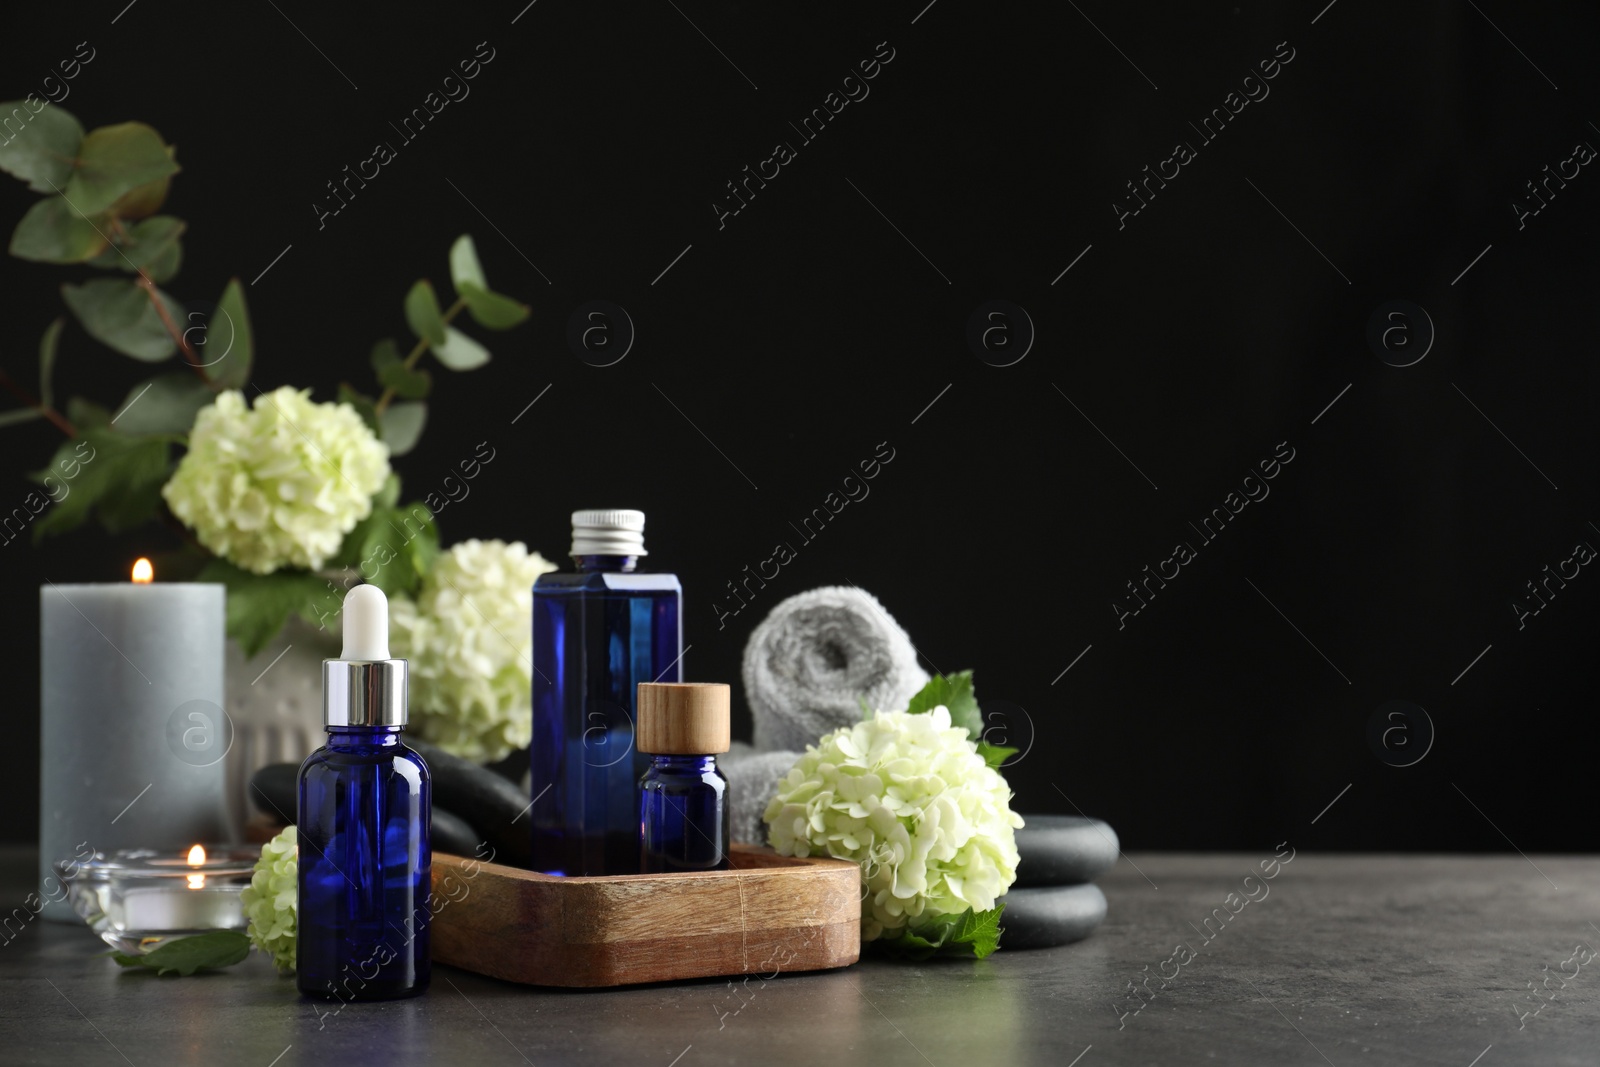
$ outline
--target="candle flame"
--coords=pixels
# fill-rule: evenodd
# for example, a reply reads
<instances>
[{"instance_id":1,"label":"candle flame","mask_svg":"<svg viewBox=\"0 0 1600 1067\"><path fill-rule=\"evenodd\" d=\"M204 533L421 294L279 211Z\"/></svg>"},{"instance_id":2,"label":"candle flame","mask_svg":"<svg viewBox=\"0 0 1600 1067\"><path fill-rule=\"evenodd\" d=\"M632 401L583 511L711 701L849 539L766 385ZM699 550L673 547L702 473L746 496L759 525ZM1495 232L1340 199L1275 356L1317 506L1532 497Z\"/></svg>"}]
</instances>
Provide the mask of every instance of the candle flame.
<instances>
[{"instance_id":1,"label":"candle flame","mask_svg":"<svg viewBox=\"0 0 1600 1067\"><path fill-rule=\"evenodd\" d=\"M204 864L208 857L202 845L197 844L192 847L187 856L187 863L193 866L198 866ZM186 876L189 890L195 890L205 888L206 875L202 874L190 874Z\"/></svg>"},{"instance_id":2,"label":"candle flame","mask_svg":"<svg viewBox=\"0 0 1600 1067\"><path fill-rule=\"evenodd\" d=\"M153 565L149 559L141 557L133 565L131 578L134 583L145 584L152 582L153 578Z\"/></svg>"}]
</instances>

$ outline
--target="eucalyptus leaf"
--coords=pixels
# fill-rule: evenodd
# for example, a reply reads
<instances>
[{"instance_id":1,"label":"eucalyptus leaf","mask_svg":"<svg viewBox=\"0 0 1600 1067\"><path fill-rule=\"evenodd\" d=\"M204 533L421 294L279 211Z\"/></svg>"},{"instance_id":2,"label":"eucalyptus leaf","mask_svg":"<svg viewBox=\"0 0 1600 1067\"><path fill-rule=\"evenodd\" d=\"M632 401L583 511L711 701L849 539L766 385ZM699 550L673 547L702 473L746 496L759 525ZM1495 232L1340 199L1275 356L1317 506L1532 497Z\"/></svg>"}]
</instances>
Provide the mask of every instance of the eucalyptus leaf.
<instances>
[{"instance_id":1,"label":"eucalyptus leaf","mask_svg":"<svg viewBox=\"0 0 1600 1067\"><path fill-rule=\"evenodd\" d=\"M18 223L12 234L9 247L10 254L24 260L64 264L83 262L92 259L107 249L109 242L102 229L81 215L63 197L54 196L33 204Z\"/></svg>"},{"instance_id":2,"label":"eucalyptus leaf","mask_svg":"<svg viewBox=\"0 0 1600 1067\"><path fill-rule=\"evenodd\" d=\"M39 360L40 368L39 381L40 403L45 408L53 408L53 371L57 356L58 340L65 320L61 317L57 317L42 335L39 347Z\"/></svg>"},{"instance_id":3,"label":"eucalyptus leaf","mask_svg":"<svg viewBox=\"0 0 1600 1067\"><path fill-rule=\"evenodd\" d=\"M488 291L488 285L475 249L475 243L469 234L462 234L452 245L449 256L452 281L459 296L465 297L462 286L468 284L475 286L483 291Z\"/></svg>"},{"instance_id":4,"label":"eucalyptus leaf","mask_svg":"<svg viewBox=\"0 0 1600 1067\"><path fill-rule=\"evenodd\" d=\"M179 169L167 147L154 129L142 123L130 122L95 129L85 135L79 148L76 163L63 194L85 215L93 215L106 209L131 190L175 173Z\"/></svg>"},{"instance_id":5,"label":"eucalyptus leaf","mask_svg":"<svg viewBox=\"0 0 1600 1067\"><path fill-rule=\"evenodd\" d=\"M216 398L201 378L189 371L164 374L132 388L111 423L126 434L187 434L193 425L197 413Z\"/></svg>"},{"instance_id":6,"label":"eucalyptus leaf","mask_svg":"<svg viewBox=\"0 0 1600 1067\"><path fill-rule=\"evenodd\" d=\"M154 216L127 227L121 239L113 238L110 246L91 261L94 266L119 269L132 274L143 268L160 282L147 267L171 251L186 228L186 222L171 216Z\"/></svg>"},{"instance_id":7,"label":"eucalyptus leaf","mask_svg":"<svg viewBox=\"0 0 1600 1067\"><path fill-rule=\"evenodd\" d=\"M182 244L175 241L166 248L146 265L145 272L156 284L165 284L178 274L182 260Z\"/></svg>"},{"instance_id":8,"label":"eucalyptus leaf","mask_svg":"<svg viewBox=\"0 0 1600 1067\"><path fill-rule=\"evenodd\" d=\"M402 456L413 450L418 442L426 423L427 407L426 402L414 401L392 404L380 415L381 439L388 446L391 456Z\"/></svg>"},{"instance_id":9,"label":"eucalyptus leaf","mask_svg":"<svg viewBox=\"0 0 1600 1067\"><path fill-rule=\"evenodd\" d=\"M217 969L234 965L244 960L249 953L250 943L245 933L234 930L220 930L181 938L166 942L144 955L134 956L115 951L108 953L122 968L139 967L154 970L159 975L175 974L188 977L203 969Z\"/></svg>"},{"instance_id":10,"label":"eucalyptus leaf","mask_svg":"<svg viewBox=\"0 0 1600 1067\"><path fill-rule=\"evenodd\" d=\"M20 131L12 136L9 125L2 127L9 140L0 144L0 169L26 182L31 190L41 193L59 193L68 183L85 133L77 119L58 105L47 104L36 114L26 101L10 101L0 105L0 117L11 123L25 120Z\"/></svg>"},{"instance_id":11,"label":"eucalyptus leaf","mask_svg":"<svg viewBox=\"0 0 1600 1067\"><path fill-rule=\"evenodd\" d=\"M488 329L505 330L515 327L527 319L531 313L530 307L497 293L488 291L471 282L462 282L457 285L457 290L475 321Z\"/></svg>"},{"instance_id":12,"label":"eucalyptus leaf","mask_svg":"<svg viewBox=\"0 0 1600 1067\"><path fill-rule=\"evenodd\" d=\"M212 381L221 387L241 389L249 382L253 363L253 334L243 286L238 278L231 278L207 324L203 346L196 346L202 363Z\"/></svg>"},{"instance_id":13,"label":"eucalyptus leaf","mask_svg":"<svg viewBox=\"0 0 1600 1067\"><path fill-rule=\"evenodd\" d=\"M434 346L445 343L447 330L431 283L424 279L415 283L405 298L404 307L407 322L419 338L425 339Z\"/></svg>"},{"instance_id":14,"label":"eucalyptus leaf","mask_svg":"<svg viewBox=\"0 0 1600 1067\"><path fill-rule=\"evenodd\" d=\"M80 286L63 285L61 291L64 300L90 335L119 352L145 362L158 362L170 358L178 348L143 289L133 281L122 279L93 279ZM174 323L185 322L185 312L174 300L157 290Z\"/></svg>"},{"instance_id":15,"label":"eucalyptus leaf","mask_svg":"<svg viewBox=\"0 0 1600 1067\"><path fill-rule=\"evenodd\" d=\"M426 396L431 389L431 376L425 369L407 369L393 339L387 338L375 344L370 357L379 383L406 399L420 399Z\"/></svg>"},{"instance_id":16,"label":"eucalyptus leaf","mask_svg":"<svg viewBox=\"0 0 1600 1067\"><path fill-rule=\"evenodd\" d=\"M15 425L35 420L43 417L43 412L37 408L20 408L0 413L0 427Z\"/></svg>"},{"instance_id":17,"label":"eucalyptus leaf","mask_svg":"<svg viewBox=\"0 0 1600 1067\"><path fill-rule=\"evenodd\" d=\"M141 219L154 214L164 203L169 192L172 176L168 174L149 182L134 187L120 197L110 206L109 213L123 219ZM175 147L168 145L167 150L169 158L175 158Z\"/></svg>"},{"instance_id":18,"label":"eucalyptus leaf","mask_svg":"<svg viewBox=\"0 0 1600 1067\"><path fill-rule=\"evenodd\" d=\"M339 601L325 579L307 571L284 569L265 576L251 573L219 559L209 562L196 579L202 582L218 582L226 587L226 633L237 640L247 657L252 657L268 645L280 631L291 614L299 614L310 621L330 610L337 611Z\"/></svg>"},{"instance_id":19,"label":"eucalyptus leaf","mask_svg":"<svg viewBox=\"0 0 1600 1067\"><path fill-rule=\"evenodd\" d=\"M464 371L475 369L490 361L490 353L486 348L465 334L451 327L446 327L447 339L442 345L436 344L432 346L433 353L440 362L451 370Z\"/></svg>"}]
</instances>

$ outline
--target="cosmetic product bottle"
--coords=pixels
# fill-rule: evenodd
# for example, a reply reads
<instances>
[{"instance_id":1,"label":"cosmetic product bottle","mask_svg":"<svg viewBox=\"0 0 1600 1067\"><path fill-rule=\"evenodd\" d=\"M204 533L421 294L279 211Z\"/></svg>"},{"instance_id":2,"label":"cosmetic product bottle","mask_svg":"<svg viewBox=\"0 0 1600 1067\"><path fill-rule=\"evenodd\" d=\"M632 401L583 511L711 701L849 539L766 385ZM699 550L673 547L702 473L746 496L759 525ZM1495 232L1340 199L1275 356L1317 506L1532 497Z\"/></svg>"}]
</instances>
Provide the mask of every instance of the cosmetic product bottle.
<instances>
[{"instance_id":1,"label":"cosmetic product bottle","mask_svg":"<svg viewBox=\"0 0 1600 1067\"><path fill-rule=\"evenodd\" d=\"M652 758L640 782L639 834L641 873L694 872L729 869L730 807L727 781L716 765L715 755L730 749L729 685L717 683L639 684L637 746Z\"/></svg>"},{"instance_id":2,"label":"cosmetic product bottle","mask_svg":"<svg viewBox=\"0 0 1600 1067\"><path fill-rule=\"evenodd\" d=\"M422 758L402 743L400 734L407 722L407 661L388 657L388 602L379 588L364 584L347 593L342 607L343 649L340 659L323 661L323 699L327 744L310 755L300 769L298 786L299 898L297 929L297 983L302 994L343 1001L384 1000L418 995L426 991L430 978L429 917L431 869L429 772Z\"/></svg>"},{"instance_id":3,"label":"cosmetic product bottle","mask_svg":"<svg viewBox=\"0 0 1600 1067\"><path fill-rule=\"evenodd\" d=\"M676 575L638 572L637 564L644 555L644 513L630 510L575 511L572 550L577 573L547 573L537 578L532 595L533 676L530 817L534 868L553 875L627 875L638 871L638 781L647 763L635 745L635 698L639 682L678 681L682 667L682 594Z\"/></svg>"}]
</instances>

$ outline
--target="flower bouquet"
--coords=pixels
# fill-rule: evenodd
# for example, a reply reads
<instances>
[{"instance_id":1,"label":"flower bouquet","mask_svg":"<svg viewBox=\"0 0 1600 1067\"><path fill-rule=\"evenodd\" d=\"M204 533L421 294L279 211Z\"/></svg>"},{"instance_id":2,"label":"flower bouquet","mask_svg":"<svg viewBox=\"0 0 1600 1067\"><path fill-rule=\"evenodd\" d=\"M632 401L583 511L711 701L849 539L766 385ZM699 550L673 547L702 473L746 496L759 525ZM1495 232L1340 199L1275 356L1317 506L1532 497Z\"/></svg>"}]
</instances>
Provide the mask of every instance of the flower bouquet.
<instances>
[{"instance_id":1,"label":"flower bouquet","mask_svg":"<svg viewBox=\"0 0 1600 1067\"><path fill-rule=\"evenodd\" d=\"M421 735L480 761L497 758L528 741L528 590L533 578L552 566L520 544L469 541L441 555L435 516L446 502L434 495L404 504L391 460L416 448L425 427L432 379L425 357L449 371L468 372L490 362L490 351L455 325L464 312L481 328L503 332L528 319L530 307L490 290L471 236L459 236L448 252L454 299L444 308L430 281L419 279L405 295L402 312L414 338L405 354L394 338L379 339L369 354L376 396L342 383L334 401L316 402L308 389L257 387L250 311L239 279L228 280L215 304L178 299L167 291L179 274L187 223L162 211L179 168L176 149L147 124L129 122L86 131L64 108L21 101L0 105L0 113L27 111L27 128L0 145L0 168L43 195L16 224L8 248L13 256L34 262L92 268L94 276L60 287L71 320L58 316L41 335L37 393L0 369L0 382L22 405L0 413L0 427L47 420L67 439L33 477L41 488L0 522L0 535L8 542L30 528L35 540L72 531L92 519L112 534L161 521L182 536L183 548L156 558L162 577L223 583L227 590L227 631L250 657L264 648L293 616L325 630L336 626L343 591L362 581L377 585L397 603L403 652L416 659ZM59 404L53 386L62 349L75 350L82 335L140 363L179 365L136 384L112 407L76 395Z\"/></svg>"}]
</instances>

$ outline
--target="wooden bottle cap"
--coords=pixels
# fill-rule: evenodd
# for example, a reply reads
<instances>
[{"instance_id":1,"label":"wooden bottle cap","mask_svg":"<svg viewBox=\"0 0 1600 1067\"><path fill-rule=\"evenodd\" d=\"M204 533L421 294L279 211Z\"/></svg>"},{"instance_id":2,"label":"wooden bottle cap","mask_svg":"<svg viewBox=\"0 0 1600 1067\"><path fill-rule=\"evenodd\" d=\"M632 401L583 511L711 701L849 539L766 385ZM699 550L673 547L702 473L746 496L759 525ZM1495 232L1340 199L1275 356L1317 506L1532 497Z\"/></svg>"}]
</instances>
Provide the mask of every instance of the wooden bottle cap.
<instances>
[{"instance_id":1,"label":"wooden bottle cap","mask_svg":"<svg viewBox=\"0 0 1600 1067\"><path fill-rule=\"evenodd\" d=\"M641 752L658 755L702 755L726 752L730 747L730 687L723 683L639 683L637 697L636 747Z\"/></svg>"}]
</instances>

